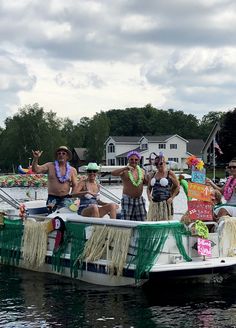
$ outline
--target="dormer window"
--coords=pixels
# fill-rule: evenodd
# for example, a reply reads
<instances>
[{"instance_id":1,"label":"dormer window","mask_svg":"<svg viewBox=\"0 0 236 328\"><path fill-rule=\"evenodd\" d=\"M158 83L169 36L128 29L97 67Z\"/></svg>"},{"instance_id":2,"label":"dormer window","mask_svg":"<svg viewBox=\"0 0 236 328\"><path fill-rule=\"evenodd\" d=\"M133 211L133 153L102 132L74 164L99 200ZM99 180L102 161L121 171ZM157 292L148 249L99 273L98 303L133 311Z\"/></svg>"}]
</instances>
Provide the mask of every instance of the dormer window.
<instances>
[{"instance_id":1,"label":"dormer window","mask_svg":"<svg viewBox=\"0 0 236 328\"><path fill-rule=\"evenodd\" d=\"M108 146L108 153L114 153L115 151L115 145L112 143L111 142Z\"/></svg>"}]
</instances>

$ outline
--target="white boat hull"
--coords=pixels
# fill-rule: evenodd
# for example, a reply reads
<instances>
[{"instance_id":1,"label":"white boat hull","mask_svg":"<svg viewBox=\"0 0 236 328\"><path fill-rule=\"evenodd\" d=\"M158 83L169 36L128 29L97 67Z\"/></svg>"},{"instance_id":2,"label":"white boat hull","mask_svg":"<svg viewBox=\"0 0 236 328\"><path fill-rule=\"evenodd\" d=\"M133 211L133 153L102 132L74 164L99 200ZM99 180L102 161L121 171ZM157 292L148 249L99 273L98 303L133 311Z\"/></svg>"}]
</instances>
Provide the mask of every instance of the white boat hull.
<instances>
[{"instance_id":1,"label":"white boat hull","mask_svg":"<svg viewBox=\"0 0 236 328\"><path fill-rule=\"evenodd\" d=\"M140 225L147 227L158 226L158 222L141 222L92 218L88 218L77 215L76 213L59 211L50 215L46 219L51 220L58 216L63 222L72 223L77 225L86 224L85 234L87 242L91 237L91 230L94 226L109 227L113 229L131 229L132 233L127 256L122 272L120 275L110 269L111 262L110 257L115 241L109 247L105 255L96 260L90 261L83 261L76 275L71 275L71 255L70 253L71 245L68 244L66 251L61 257L61 270L57 270L52 266L54 244L57 232L55 230L48 234L48 245L45 257L45 263L38 267L30 266L21 255L21 261L17 265L22 268L40 272L52 273L93 284L107 286L138 286L148 281L157 284L166 279L176 280L187 279L195 282L196 280L203 281L212 280L217 273L224 274L233 270L236 266L236 257L225 256L229 247L228 240L220 242L220 235L218 232L210 233L209 238L212 242L212 257L208 258L204 258L197 253L196 248L196 237L185 235L182 236L182 245L188 257L192 259L191 261L186 261L177 246L174 236L170 232L164 246L154 264L141 276L137 277L135 274L137 267L131 260L137 255L137 230ZM37 225L46 218L37 216L32 219ZM172 221L163 223L167 226L176 221Z\"/></svg>"}]
</instances>

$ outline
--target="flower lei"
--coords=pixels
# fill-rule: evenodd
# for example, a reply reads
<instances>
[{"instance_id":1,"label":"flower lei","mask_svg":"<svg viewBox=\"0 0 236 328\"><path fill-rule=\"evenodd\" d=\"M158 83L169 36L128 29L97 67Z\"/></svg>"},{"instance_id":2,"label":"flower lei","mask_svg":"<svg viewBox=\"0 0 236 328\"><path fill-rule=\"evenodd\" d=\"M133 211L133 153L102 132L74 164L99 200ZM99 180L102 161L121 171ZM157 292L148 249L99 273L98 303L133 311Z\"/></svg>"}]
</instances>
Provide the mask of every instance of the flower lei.
<instances>
[{"instance_id":1,"label":"flower lei","mask_svg":"<svg viewBox=\"0 0 236 328\"><path fill-rule=\"evenodd\" d=\"M234 189L236 185L236 178L235 178L232 176L230 176L227 180L227 181L224 188L224 192L223 194L225 199L228 201L231 197L233 193ZM232 181L233 179L233 183Z\"/></svg>"},{"instance_id":2,"label":"flower lei","mask_svg":"<svg viewBox=\"0 0 236 328\"><path fill-rule=\"evenodd\" d=\"M56 160L54 163L56 175L60 183L64 183L69 180L70 175L71 167L67 161L66 164L66 172L64 176L62 176L60 170L58 161Z\"/></svg>"},{"instance_id":3,"label":"flower lei","mask_svg":"<svg viewBox=\"0 0 236 328\"><path fill-rule=\"evenodd\" d=\"M142 170L138 164L137 167L138 177L136 181L135 180L133 175L131 171L128 171L128 175L131 182L135 187L137 187L142 183L143 173L142 175Z\"/></svg>"}]
</instances>

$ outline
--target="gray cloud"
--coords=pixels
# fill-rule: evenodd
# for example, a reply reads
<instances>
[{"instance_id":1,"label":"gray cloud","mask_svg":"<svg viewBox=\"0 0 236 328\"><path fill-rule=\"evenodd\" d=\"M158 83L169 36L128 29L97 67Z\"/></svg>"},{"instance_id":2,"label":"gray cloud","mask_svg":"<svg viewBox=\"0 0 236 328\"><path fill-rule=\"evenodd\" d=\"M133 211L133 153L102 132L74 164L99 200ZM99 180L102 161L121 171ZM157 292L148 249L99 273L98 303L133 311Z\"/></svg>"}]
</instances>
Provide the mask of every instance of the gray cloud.
<instances>
[{"instance_id":1,"label":"gray cloud","mask_svg":"<svg viewBox=\"0 0 236 328\"><path fill-rule=\"evenodd\" d=\"M0 62L1 66L0 81L1 107L7 109L11 108L19 103L19 92L24 91L31 91L41 79L41 71L36 67L38 62L50 71L54 83L61 88L102 90L116 81L124 86L123 80L130 88L130 80L134 81L134 73L129 81L118 75L112 76L112 72L103 75L101 68L97 71L87 68L78 75L71 73L77 64L93 63L103 64L109 72L109 63L133 66L134 71L140 69L140 75L132 87L143 85L144 89L159 87L166 96L166 101L162 104L173 108L181 106L183 110L201 113L224 105L229 106L235 102L234 92L235 88L236 56L236 39L235 35L236 19L236 2L232 0L200 0L195 2L187 0L147 0L143 1L129 0L120 0L112 2L108 0L85 1L63 0L53 1L25 0L14 2L4 0L0 4L0 50ZM131 103L130 99L124 99L124 103ZM114 108L114 104L110 103L110 108Z\"/></svg>"}]
</instances>

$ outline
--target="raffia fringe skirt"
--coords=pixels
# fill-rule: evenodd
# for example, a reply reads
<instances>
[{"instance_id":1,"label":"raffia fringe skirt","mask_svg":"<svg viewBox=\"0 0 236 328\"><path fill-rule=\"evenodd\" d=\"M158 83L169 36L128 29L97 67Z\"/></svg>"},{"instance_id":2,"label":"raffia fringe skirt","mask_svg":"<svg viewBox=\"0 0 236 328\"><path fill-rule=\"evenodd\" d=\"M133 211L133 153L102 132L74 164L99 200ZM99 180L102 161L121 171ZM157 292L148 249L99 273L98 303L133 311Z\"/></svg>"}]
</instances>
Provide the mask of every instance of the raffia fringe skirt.
<instances>
[{"instance_id":1,"label":"raffia fringe skirt","mask_svg":"<svg viewBox=\"0 0 236 328\"><path fill-rule=\"evenodd\" d=\"M165 201L159 202L154 202L150 201L149 206L149 208L147 216L147 221L157 221L172 220L173 218L173 203L169 204Z\"/></svg>"}]
</instances>

